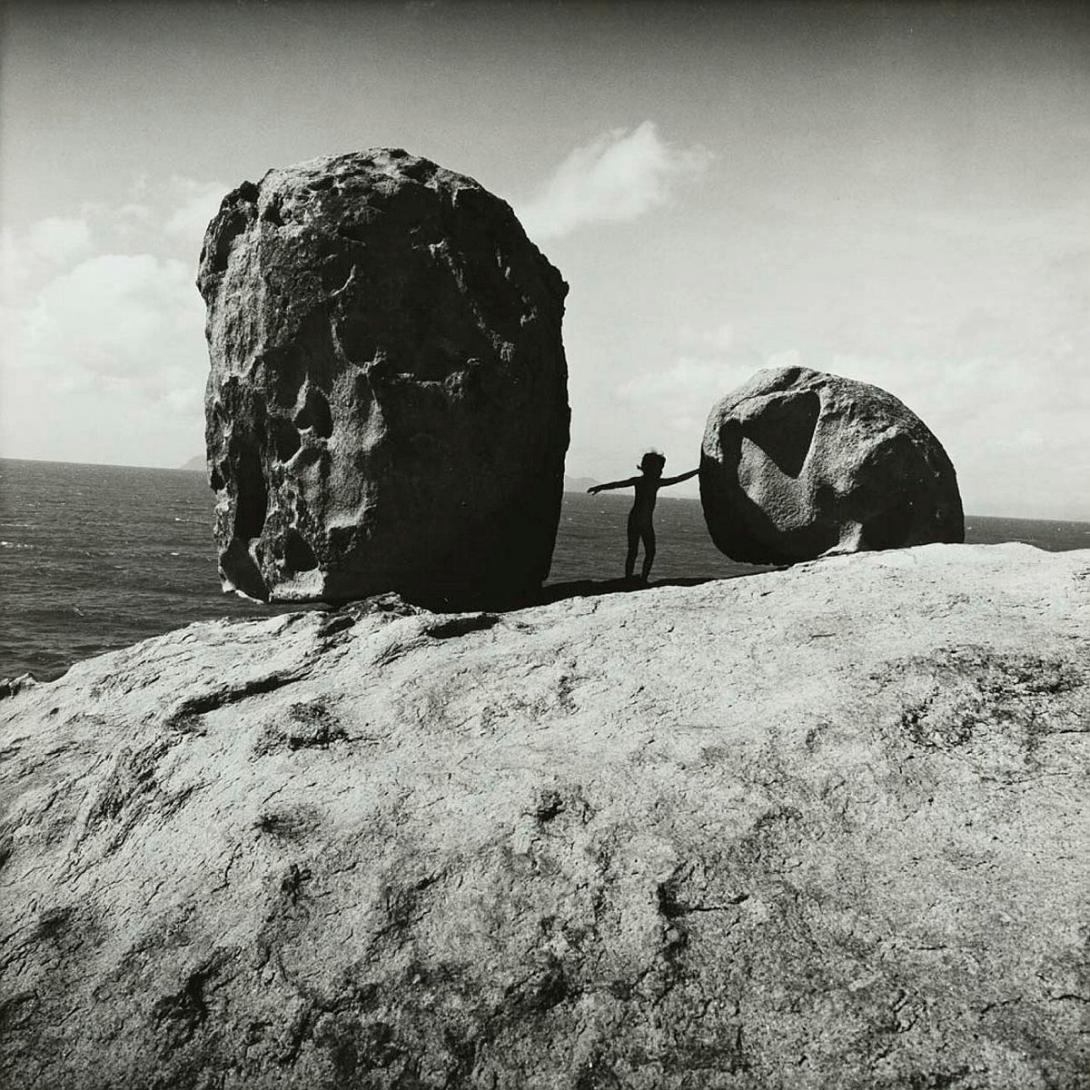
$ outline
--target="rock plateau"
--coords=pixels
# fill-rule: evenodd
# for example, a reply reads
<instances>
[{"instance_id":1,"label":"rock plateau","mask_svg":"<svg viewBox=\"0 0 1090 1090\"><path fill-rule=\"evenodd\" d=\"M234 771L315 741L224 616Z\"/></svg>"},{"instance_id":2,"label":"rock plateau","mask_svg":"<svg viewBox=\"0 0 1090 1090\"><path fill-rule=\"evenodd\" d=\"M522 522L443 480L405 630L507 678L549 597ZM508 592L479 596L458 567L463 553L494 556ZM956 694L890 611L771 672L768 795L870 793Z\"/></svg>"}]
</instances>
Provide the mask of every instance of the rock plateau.
<instances>
[{"instance_id":1,"label":"rock plateau","mask_svg":"<svg viewBox=\"0 0 1090 1090\"><path fill-rule=\"evenodd\" d=\"M717 547L734 560L756 563L788 563L815 558L829 551L846 552L965 540L963 514L954 468L936 437L901 401L875 386L799 367L764 369L715 405L709 414L702 449L700 488L707 527Z\"/></svg>"},{"instance_id":2,"label":"rock plateau","mask_svg":"<svg viewBox=\"0 0 1090 1090\"><path fill-rule=\"evenodd\" d=\"M55 683L22 686L0 702L0 1063L10 1086L78 1090L172 1088L620 1088L1071 1090L1088 1085L1090 982L1090 551L1047 555L1030 547L936 546L838 558L732 581L564 602L508 614L433 615L391 598L257 621L201 623L77 665Z\"/></svg>"},{"instance_id":3,"label":"rock plateau","mask_svg":"<svg viewBox=\"0 0 1090 1090\"><path fill-rule=\"evenodd\" d=\"M567 285L525 234L509 206L472 180L393 148L303 162L244 184L227 196L206 234L197 283L206 302L211 371L206 394L206 434L210 479L218 497L215 531L224 583L258 599L344 601L391 589L440 600L474 602L515 597L536 589L548 573L559 513L569 420L561 326Z\"/></svg>"}]
</instances>

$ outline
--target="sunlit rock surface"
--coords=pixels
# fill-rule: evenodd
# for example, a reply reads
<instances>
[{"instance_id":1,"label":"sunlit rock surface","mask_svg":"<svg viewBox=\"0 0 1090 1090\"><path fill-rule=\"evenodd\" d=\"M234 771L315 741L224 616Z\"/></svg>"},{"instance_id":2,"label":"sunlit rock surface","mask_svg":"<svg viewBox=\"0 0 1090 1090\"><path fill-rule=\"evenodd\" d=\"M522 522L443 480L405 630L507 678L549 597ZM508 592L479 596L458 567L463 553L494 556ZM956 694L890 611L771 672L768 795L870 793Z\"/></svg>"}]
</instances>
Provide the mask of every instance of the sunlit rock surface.
<instances>
[{"instance_id":1,"label":"sunlit rock surface","mask_svg":"<svg viewBox=\"0 0 1090 1090\"><path fill-rule=\"evenodd\" d=\"M1049 555L1026 546L935 546L835 558L739 580L564 602L508 614L432 615L390 600L248 622L199 624L74 666L64 678L0 699L0 1019L0 1066L9 1085L66 1088L478 1087L814 1088L934 1087L1073 1090L1086 1086L1090 861L1090 551Z\"/></svg>"},{"instance_id":2,"label":"sunlit rock surface","mask_svg":"<svg viewBox=\"0 0 1090 1090\"><path fill-rule=\"evenodd\" d=\"M954 468L938 440L902 402L875 386L800 367L764 369L715 405L708 418L702 449L700 488L706 522L715 544L732 559L754 563L788 563L817 557L830 550L845 552L964 540L963 512Z\"/></svg>"},{"instance_id":3,"label":"sunlit rock surface","mask_svg":"<svg viewBox=\"0 0 1090 1090\"><path fill-rule=\"evenodd\" d=\"M226 197L206 235L197 282L208 307L207 336L212 366L206 395L207 447L210 477L217 494L216 537L224 582L253 597L278 601L317 599L340 601L389 590L467 603L515 597L539 586L548 573L559 514L569 419L561 325L567 286L522 230L510 207L472 180L394 148L315 160L269 173L257 185L247 182Z\"/></svg>"}]
</instances>

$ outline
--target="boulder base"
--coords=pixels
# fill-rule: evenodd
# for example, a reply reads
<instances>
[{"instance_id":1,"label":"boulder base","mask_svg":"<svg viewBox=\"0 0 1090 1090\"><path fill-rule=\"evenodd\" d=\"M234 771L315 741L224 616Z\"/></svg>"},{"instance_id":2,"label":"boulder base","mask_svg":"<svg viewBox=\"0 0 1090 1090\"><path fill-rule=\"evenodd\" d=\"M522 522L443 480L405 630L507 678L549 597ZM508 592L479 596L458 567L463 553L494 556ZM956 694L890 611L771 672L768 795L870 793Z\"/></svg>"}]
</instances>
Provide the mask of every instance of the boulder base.
<instances>
[{"instance_id":1,"label":"boulder base","mask_svg":"<svg viewBox=\"0 0 1090 1090\"><path fill-rule=\"evenodd\" d=\"M766 369L716 404L709 414L702 449L700 488L706 524L715 543L729 558L752 563L787 563L814 558L829 551L848 552L964 540L964 520L955 471L942 446L922 421L894 396L872 385L800 367Z\"/></svg>"},{"instance_id":2,"label":"boulder base","mask_svg":"<svg viewBox=\"0 0 1090 1090\"><path fill-rule=\"evenodd\" d=\"M207 334L212 366L206 396L206 436L210 480L217 494L215 533L224 584L259 599L340 601L390 589L469 601L523 594L547 577L559 514L569 418L561 324L567 285L524 233L509 206L470 179L398 150L379 150L316 160L269 173L256 185L247 182L226 197L206 235L197 282L208 307Z\"/></svg>"}]
</instances>

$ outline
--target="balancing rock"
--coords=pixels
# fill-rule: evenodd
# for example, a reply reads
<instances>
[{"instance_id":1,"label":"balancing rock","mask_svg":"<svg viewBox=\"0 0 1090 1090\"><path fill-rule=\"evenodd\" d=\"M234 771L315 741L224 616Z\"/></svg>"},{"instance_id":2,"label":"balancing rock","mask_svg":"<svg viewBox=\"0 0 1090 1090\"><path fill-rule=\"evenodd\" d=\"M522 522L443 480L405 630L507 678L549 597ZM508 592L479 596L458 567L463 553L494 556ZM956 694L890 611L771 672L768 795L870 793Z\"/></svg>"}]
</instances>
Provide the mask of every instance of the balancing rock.
<instances>
[{"instance_id":1,"label":"balancing rock","mask_svg":"<svg viewBox=\"0 0 1090 1090\"><path fill-rule=\"evenodd\" d=\"M570 416L561 328L567 284L524 233L511 208L472 180L397 149L372 149L269 171L258 185L246 182L226 197L206 233L197 283L207 306L206 331L212 367L206 392L206 439L210 482L217 495L215 532L224 587L270 601L347 600L391 589L445 601L474 602L516 597L539 586L548 574L559 516Z\"/></svg>"},{"instance_id":2,"label":"balancing rock","mask_svg":"<svg viewBox=\"0 0 1090 1090\"><path fill-rule=\"evenodd\" d=\"M788 563L815 558L827 552L850 552L965 540L963 511L954 468L940 443L922 421L894 396L875 386L800 367L765 368L714 406L709 415L702 446L700 488L705 520L714 542L729 558L752 563Z\"/></svg>"}]
</instances>

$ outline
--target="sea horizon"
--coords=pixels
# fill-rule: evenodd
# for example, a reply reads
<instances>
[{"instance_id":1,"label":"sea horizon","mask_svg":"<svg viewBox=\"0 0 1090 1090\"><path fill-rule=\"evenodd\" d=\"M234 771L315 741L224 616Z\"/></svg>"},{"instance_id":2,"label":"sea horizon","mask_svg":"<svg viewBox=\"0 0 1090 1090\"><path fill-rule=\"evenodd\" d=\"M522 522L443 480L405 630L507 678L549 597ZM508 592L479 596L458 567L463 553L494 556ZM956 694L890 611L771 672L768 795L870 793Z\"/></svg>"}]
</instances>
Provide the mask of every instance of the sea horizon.
<instances>
[{"instance_id":1,"label":"sea horizon","mask_svg":"<svg viewBox=\"0 0 1090 1090\"><path fill-rule=\"evenodd\" d=\"M200 472L182 469L2 458L0 470L0 678L30 672L41 681L56 678L76 662L194 622L224 617L255 618L307 608L329 608L322 604L271 605L221 591L212 528L213 496ZM623 573L626 517L631 498L623 491L595 494L565 491L550 572L541 592L545 599L616 590ZM718 551L708 535L699 498L662 495L655 515L659 546L650 585L688 584L753 576L769 568L735 562ZM1019 541L1054 552L1090 547L1090 521L967 515L966 541L979 544Z\"/></svg>"},{"instance_id":2,"label":"sea horizon","mask_svg":"<svg viewBox=\"0 0 1090 1090\"><path fill-rule=\"evenodd\" d=\"M27 463L79 467L127 469L160 472L192 474L201 474L204 470L182 466L155 466L127 463L103 462L74 462L57 459L24 458L0 455L0 465L6 462ZM1083 517L1069 516L1010 514L990 512L976 512L966 509L964 518L1000 519L1006 521L1072 523L1077 525L1090 524L1090 511ZM692 500L699 503L699 496L683 495L663 496L659 500ZM595 479L590 474L565 472L565 479ZM565 494L581 494L581 490L565 488ZM0 487L0 500L2 500L2 487Z\"/></svg>"}]
</instances>

